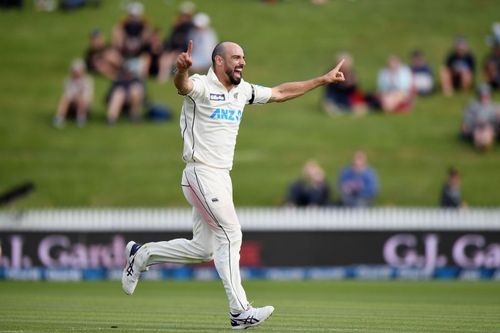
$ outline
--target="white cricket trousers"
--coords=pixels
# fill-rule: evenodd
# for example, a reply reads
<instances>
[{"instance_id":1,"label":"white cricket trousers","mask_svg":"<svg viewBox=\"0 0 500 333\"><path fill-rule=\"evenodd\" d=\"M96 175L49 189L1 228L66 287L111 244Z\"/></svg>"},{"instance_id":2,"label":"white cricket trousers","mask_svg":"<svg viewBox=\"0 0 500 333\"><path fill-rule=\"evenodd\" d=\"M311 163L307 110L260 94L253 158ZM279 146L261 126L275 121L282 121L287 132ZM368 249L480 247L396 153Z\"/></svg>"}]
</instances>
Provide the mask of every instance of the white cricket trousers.
<instances>
[{"instance_id":1,"label":"white cricket trousers","mask_svg":"<svg viewBox=\"0 0 500 333\"><path fill-rule=\"evenodd\" d=\"M168 241L154 242L144 244L149 250L150 255L146 264L150 265L167 262L172 263L196 263L209 261L214 259L216 269L223 283L229 302L230 312L239 313L245 311L249 306L245 292L242 286L239 265L242 236L241 227L237 216L232 198L232 185L229 170L219 169L193 163L187 165L183 172L182 187L185 197L193 207L193 236L192 240L182 239L176 239Z\"/></svg>"}]
</instances>

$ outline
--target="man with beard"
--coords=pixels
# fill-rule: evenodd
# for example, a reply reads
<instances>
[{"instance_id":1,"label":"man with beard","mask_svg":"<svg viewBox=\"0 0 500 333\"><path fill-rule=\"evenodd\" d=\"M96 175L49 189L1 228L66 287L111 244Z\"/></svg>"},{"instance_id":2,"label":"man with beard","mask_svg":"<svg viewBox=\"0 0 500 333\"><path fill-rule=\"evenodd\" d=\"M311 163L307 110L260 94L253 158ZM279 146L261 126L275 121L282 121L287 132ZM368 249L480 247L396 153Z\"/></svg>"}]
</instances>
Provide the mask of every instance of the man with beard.
<instances>
[{"instance_id":1,"label":"man with beard","mask_svg":"<svg viewBox=\"0 0 500 333\"><path fill-rule=\"evenodd\" d=\"M188 71L192 65L192 54L193 44L190 40L187 52L181 53L177 59L174 83L180 95L185 96L180 120L181 132L184 141L183 158L186 163L182 178L182 187L185 197L193 207L193 240L177 239L169 241L147 243L143 245L130 241L125 250L127 264L122 275L122 288L128 294L133 294L141 272L151 265L162 263L186 263L205 262L214 259L217 271L222 281L229 301L230 313L230 322L233 329L243 329L260 324L270 316L275 309L271 306L254 308L249 303L241 283L239 264L242 235L241 229L232 199L232 185L230 175L237 135L245 104L263 104L271 102L281 102L300 96L313 89L326 84L345 80L340 70L343 60L332 70L324 75L306 81L285 83L272 88L262 87L245 82L241 76L246 63L243 49L238 44L231 42L223 42L217 45L212 54L212 67L205 76L196 74L189 77Z\"/></svg>"}]
</instances>

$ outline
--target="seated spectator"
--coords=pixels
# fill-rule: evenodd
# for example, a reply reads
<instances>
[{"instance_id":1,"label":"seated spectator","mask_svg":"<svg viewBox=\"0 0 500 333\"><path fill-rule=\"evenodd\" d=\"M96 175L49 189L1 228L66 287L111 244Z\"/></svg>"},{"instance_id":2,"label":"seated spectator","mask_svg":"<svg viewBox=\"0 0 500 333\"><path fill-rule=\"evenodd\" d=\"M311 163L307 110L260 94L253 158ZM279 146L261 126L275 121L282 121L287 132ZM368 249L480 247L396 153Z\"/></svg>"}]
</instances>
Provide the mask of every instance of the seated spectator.
<instances>
[{"instance_id":1,"label":"seated spectator","mask_svg":"<svg viewBox=\"0 0 500 333\"><path fill-rule=\"evenodd\" d=\"M64 84L63 93L60 99L57 111L53 121L55 127L60 128L64 126L65 120L68 116L75 117L79 127L83 127L86 123L93 97L93 81L86 73L85 62L81 59L75 59L72 63L70 69L70 75L65 79Z\"/></svg>"},{"instance_id":2,"label":"seated spectator","mask_svg":"<svg viewBox=\"0 0 500 333\"><path fill-rule=\"evenodd\" d=\"M108 103L107 120L109 125L115 124L123 110L128 113L131 120L135 122L140 119L143 107L145 103L145 87L143 82L137 74L131 63L127 63L122 68L117 77L113 82L107 95L107 105Z\"/></svg>"},{"instance_id":3,"label":"seated spectator","mask_svg":"<svg viewBox=\"0 0 500 333\"><path fill-rule=\"evenodd\" d=\"M491 53L487 56L484 67L484 71L486 82L490 85L492 89L500 90L500 35L497 40L496 38L492 43L492 48Z\"/></svg>"},{"instance_id":4,"label":"seated spectator","mask_svg":"<svg viewBox=\"0 0 500 333\"><path fill-rule=\"evenodd\" d=\"M448 175L446 181L442 188L440 200L440 206L443 208L458 208L462 206L462 203L460 191L460 174L457 169L453 168L449 168Z\"/></svg>"},{"instance_id":5,"label":"seated spectator","mask_svg":"<svg viewBox=\"0 0 500 333\"><path fill-rule=\"evenodd\" d=\"M123 59L120 53L115 49L107 44L101 31L96 29L92 31L89 37L89 45L85 53L85 62L89 73L102 75L110 79L114 79L123 63Z\"/></svg>"},{"instance_id":6,"label":"seated spectator","mask_svg":"<svg viewBox=\"0 0 500 333\"><path fill-rule=\"evenodd\" d=\"M378 192L378 181L376 171L366 165L366 154L362 151L358 151L354 153L352 164L343 168L338 178L338 190L340 194L340 202L342 206L349 207L366 207L371 205L374 198Z\"/></svg>"},{"instance_id":7,"label":"seated spectator","mask_svg":"<svg viewBox=\"0 0 500 333\"><path fill-rule=\"evenodd\" d=\"M329 204L330 200L330 189L325 177L324 171L316 161L310 160L305 165L303 169L303 176L289 187L286 200L286 204L296 206L324 206Z\"/></svg>"},{"instance_id":8,"label":"seated spectator","mask_svg":"<svg viewBox=\"0 0 500 333\"><path fill-rule=\"evenodd\" d=\"M473 87L475 68L475 59L472 53L470 52L468 44L464 37L456 37L453 50L448 55L444 65L441 70L441 82L443 94L446 96L451 96L455 90L462 90L464 91L469 90Z\"/></svg>"},{"instance_id":9,"label":"seated spectator","mask_svg":"<svg viewBox=\"0 0 500 333\"><path fill-rule=\"evenodd\" d=\"M149 37L149 39L143 50L141 57L142 69L141 77L151 77L158 78L160 71L160 60L162 56L163 52L163 43L161 38L159 29L154 29Z\"/></svg>"},{"instance_id":10,"label":"seated spectator","mask_svg":"<svg viewBox=\"0 0 500 333\"><path fill-rule=\"evenodd\" d=\"M353 61L352 56L348 53L341 53L337 55L336 64L344 58L344 62L340 70L344 73L345 81L332 84L325 85L325 93L322 104L325 111L329 114L334 114L340 111L352 111L356 113L364 113L366 110L366 106L365 99L362 92L359 89L357 78L353 69Z\"/></svg>"},{"instance_id":11,"label":"seated spectator","mask_svg":"<svg viewBox=\"0 0 500 333\"><path fill-rule=\"evenodd\" d=\"M177 17L169 37L164 44L164 52L160 61L160 67L159 82L166 82L170 77L173 66L179 54L187 50L189 34L192 28L193 28L192 17L195 11L195 5L191 2L187 1L182 3L179 8L179 14Z\"/></svg>"},{"instance_id":12,"label":"seated spectator","mask_svg":"<svg viewBox=\"0 0 500 333\"><path fill-rule=\"evenodd\" d=\"M132 60L138 62L137 66L141 66L140 57L149 38L150 30L149 24L143 15L144 11L144 6L138 2L131 2L127 7L128 15L118 24L113 29L112 44L121 54L126 60Z\"/></svg>"},{"instance_id":13,"label":"seated spectator","mask_svg":"<svg viewBox=\"0 0 500 333\"><path fill-rule=\"evenodd\" d=\"M409 111L411 107L413 94L412 77L412 73L408 66L404 65L397 56L390 56L387 61L387 67L381 70L378 75L377 83L380 105L384 112L396 112Z\"/></svg>"},{"instance_id":14,"label":"seated spectator","mask_svg":"<svg viewBox=\"0 0 500 333\"><path fill-rule=\"evenodd\" d=\"M189 39L193 41L192 59L193 63L190 71L194 73L206 73L212 64L212 52L218 42L218 38L214 30L210 25L210 17L204 13L198 13L193 18L193 23L194 27L189 34Z\"/></svg>"},{"instance_id":15,"label":"seated spectator","mask_svg":"<svg viewBox=\"0 0 500 333\"><path fill-rule=\"evenodd\" d=\"M411 63L410 68L412 72L413 76L413 83L415 91L419 96L425 96L429 95L433 92L434 86L434 75L432 70L430 66L425 59L423 53L419 50L414 50L411 55Z\"/></svg>"},{"instance_id":16,"label":"seated spectator","mask_svg":"<svg viewBox=\"0 0 500 333\"><path fill-rule=\"evenodd\" d=\"M470 103L465 109L462 127L462 134L463 138L473 142L476 148L480 150L486 150L491 148L498 133L500 122L500 105L492 103L491 90L489 84L483 84L479 86L478 93L478 98Z\"/></svg>"}]
</instances>

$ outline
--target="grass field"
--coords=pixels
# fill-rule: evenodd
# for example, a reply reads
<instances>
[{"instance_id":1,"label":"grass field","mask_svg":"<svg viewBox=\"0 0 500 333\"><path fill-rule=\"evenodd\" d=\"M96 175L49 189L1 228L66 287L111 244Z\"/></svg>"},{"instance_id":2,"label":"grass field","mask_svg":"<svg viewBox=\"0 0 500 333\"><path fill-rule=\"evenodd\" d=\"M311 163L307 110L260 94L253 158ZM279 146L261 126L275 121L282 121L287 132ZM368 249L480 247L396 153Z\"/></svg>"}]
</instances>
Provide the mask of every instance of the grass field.
<instances>
[{"instance_id":1,"label":"grass field","mask_svg":"<svg viewBox=\"0 0 500 333\"><path fill-rule=\"evenodd\" d=\"M492 282L361 282L347 281L325 282L272 282L252 281L246 283L247 292L256 305L273 304L276 309L270 320L256 330L263 332L482 332L500 332L500 284ZM222 286L217 282L168 282L142 282L133 296L127 296L121 291L119 282L66 283L0 282L0 333L80 332L216 332L229 331L228 310Z\"/></svg>"},{"instance_id":2,"label":"grass field","mask_svg":"<svg viewBox=\"0 0 500 333\"><path fill-rule=\"evenodd\" d=\"M36 190L31 196L14 204L15 208L54 207L182 206L186 204L179 186L182 167L178 114L182 103L171 83L162 86L152 81L147 84L152 100L170 105L175 112L175 120L167 124L144 123L136 126L124 122L110 129L104 123L105 108L103 100L109 82L97 78L93 118L87 128L79 129L72 125L58 131L50 125L70 60L83 54L89 31L99 26L109 38L112 26L122 17L121 1L103 1L100 8L67 13L43 13L34 11L29 0L28 7L23 11L4 11L0 12L0 93L0 192L27 180L35 182ZM435 206L446 169L453 164L463 172L463 198L472 206L500 206L498 193L500 156L498 147L488 154L480 154L456 139L463 108L470 98L467 94L448 99L438 95L417 101L413 113L404 116L328 117L317 106L322 91L318 90L299 99L283 104L247 109L240 131L233 174L235 201L237 205L277 205L282 201L287 185L299 175L302 166L308 158L315 158L323 165L332 186L341 167L348 163L355 148L367 150L371 164L379 171L381 190L376 205ZM466 34L480 64L487 51L485 39L500 10L498 0L385 0L331 1L323 7L312 6L307 0L288 0L274 6L254 1L214 0L198 2L198 9L209 13L220 38L238 41L245 47L247 58L245 77L252 82L272 86L284 81L306 79L321 73L331 66L336 52L346 49L353 54L362 89L374 90L376 74L389 54L395 53L406 59L413 48L422 48L437 71L457 33ZM153 24L167 32L180 0L146 1L146 15Z\"/></svg>"}]
</instances>

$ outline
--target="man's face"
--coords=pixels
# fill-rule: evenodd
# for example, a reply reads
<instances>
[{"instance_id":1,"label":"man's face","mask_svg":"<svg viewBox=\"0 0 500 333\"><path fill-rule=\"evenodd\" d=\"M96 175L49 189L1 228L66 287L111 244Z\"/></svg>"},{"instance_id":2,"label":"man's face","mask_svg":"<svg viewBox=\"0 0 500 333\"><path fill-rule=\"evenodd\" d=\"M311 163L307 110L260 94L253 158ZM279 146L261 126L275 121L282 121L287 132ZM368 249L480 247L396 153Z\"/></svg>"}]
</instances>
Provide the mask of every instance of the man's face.
<instances>
[{"instance_id":1,"label":"man's face","mask_svg":"<svg viewBox=\"0 0 500 333\"><path fill-rule=\"evenodd\" d=\"M243 76L243 67L246 65L244 53L242 48L236 44L231 44L226 47L226 50L223 58L224 60L224 71L233 85L237 85L240 83Z\"/></svg>"}]
</instances>

